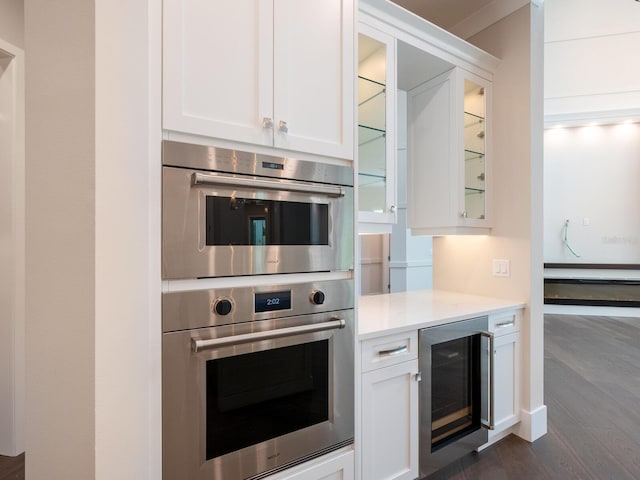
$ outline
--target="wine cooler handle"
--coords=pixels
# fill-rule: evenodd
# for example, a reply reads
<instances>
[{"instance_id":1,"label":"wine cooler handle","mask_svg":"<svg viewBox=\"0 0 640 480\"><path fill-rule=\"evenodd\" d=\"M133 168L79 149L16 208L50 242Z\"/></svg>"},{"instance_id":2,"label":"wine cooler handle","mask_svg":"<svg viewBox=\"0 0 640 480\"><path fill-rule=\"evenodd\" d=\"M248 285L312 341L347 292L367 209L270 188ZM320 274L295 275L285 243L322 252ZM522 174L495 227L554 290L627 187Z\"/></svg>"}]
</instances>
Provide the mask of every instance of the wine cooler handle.
<instances>
[{"instance_id":1,"label":"wine cooler handle","mask_svg":"<svg viewBox=\"0 0 640 480\"><path fill-rule=\"evenodd\" d=\"M495 386L494 377L494 334L490 332L481 332L481 336L488 338L488 354L489 376L489 388L487 393L489 402L488 403L488 421L482 420L482 426L489 430L494 430L495 426L495 407L494 390Z\"/></svg>"}]
</instances>

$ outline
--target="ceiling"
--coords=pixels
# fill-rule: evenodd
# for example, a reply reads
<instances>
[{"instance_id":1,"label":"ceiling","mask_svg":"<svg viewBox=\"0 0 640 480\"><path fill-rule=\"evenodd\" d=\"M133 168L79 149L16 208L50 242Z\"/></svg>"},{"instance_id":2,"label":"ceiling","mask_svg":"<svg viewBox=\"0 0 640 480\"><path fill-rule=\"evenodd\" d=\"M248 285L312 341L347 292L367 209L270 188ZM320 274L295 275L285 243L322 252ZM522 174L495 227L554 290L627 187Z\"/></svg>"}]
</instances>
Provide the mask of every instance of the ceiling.
<instances>
[{"instance_id":1,"label":"ceiling","mask_svg":"<svg viewBox=\"0 0 640 480\"><path fill-rule=\"evenodd\" d=\"M392 0L393 2L439 26L445 30L449 30L466 18L495 0Z\"/></svg>"}]
</instances>

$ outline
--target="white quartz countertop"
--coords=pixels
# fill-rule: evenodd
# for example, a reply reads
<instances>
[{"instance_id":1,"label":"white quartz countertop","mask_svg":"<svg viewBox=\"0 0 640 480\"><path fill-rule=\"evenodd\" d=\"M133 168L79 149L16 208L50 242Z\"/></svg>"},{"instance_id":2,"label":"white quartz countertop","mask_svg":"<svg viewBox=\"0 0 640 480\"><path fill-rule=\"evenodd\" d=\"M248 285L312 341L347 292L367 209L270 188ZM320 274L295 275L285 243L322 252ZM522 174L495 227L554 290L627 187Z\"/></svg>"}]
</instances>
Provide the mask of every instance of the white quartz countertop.
<instances>
[{"instance_id":1,"label":"white quartz countertop","mask_svg":"<svg viewBox=\"0 0 640 480\"><path fill-rule=\"evenodd\" d=\"M358 301L358 334L360 339L373 338L379 336L448 323L475 317L524 307L525 303L519 301L463 294L455 292L439 290L422 290L360 297Z\"/></svg>"}]
</instances>

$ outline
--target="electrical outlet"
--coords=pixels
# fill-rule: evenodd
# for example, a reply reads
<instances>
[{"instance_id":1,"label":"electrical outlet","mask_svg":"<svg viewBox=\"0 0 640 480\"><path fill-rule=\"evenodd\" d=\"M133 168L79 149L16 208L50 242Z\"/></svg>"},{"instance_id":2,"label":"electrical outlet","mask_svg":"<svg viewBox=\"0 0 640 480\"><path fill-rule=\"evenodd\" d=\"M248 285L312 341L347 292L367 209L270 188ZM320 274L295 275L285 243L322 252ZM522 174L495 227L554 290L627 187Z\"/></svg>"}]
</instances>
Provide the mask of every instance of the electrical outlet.
<instances>
[{"instance_id":1,"label":"electrical outlet","mask_svg":"<svg viewBox=\"0 0 640 480\"><path fill-rule=\"evenodd\" d=\"M510 260L506 259L493 259L492 270L493 276L502 277L510 277Z\"/></svg>"}]
</instances>

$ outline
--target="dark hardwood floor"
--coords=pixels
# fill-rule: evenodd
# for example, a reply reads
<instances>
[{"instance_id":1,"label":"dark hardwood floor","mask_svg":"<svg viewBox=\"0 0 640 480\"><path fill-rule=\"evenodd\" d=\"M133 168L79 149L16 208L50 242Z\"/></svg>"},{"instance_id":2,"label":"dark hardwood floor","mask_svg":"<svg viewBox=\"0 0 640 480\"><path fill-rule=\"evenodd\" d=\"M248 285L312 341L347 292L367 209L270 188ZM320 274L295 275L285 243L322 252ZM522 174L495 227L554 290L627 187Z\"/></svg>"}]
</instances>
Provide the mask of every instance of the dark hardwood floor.
<instances>
[{"instance_id":1,"label":"dark hardwood floor","mask_svg":"<svg viewBox=\"0 0 640 480\"><path fill-rule=\"evenodd\" d=\"M640 479L640 318L545 315L545 402L548 408L548 434L532 444L513 436L509 437L479 453L470 454L429 478L429 480L474 480L587 479L610 480ZM0 480L24 480L24 455L14 458L0 457Z\"/></svg>"},{"instance_id":2,"label":"dark hardwood floor","mask_svg":"<svg viewBox=\"0 0 640 480\"><path fill-rule=\"evenodd\" d=\"M545 401L548 411L548 434L531 444L512 435L480 453L471 454L434 475L429 480L453 479L458 480L486 479L491 480L515 479L519 480L540 479L596 479L609 480L640 479L640 318L545 315Z\"/></svg>"},{"instance_id":3,"label":"dark hardwood floor","mask_svg":"<svg viewBox=\"0 0 640 480\"><path fill-rule=\"evenodd\" d=\"M0 456L0 480L25 480L24 465L24 461L25 455L23 454L16 457L8 457Z\"/></svg>"}]
</instances>

